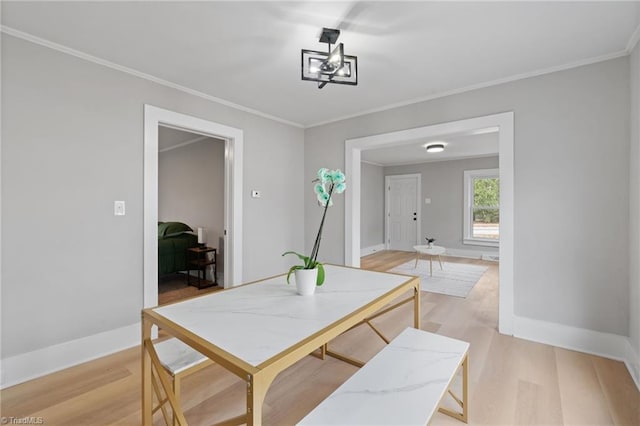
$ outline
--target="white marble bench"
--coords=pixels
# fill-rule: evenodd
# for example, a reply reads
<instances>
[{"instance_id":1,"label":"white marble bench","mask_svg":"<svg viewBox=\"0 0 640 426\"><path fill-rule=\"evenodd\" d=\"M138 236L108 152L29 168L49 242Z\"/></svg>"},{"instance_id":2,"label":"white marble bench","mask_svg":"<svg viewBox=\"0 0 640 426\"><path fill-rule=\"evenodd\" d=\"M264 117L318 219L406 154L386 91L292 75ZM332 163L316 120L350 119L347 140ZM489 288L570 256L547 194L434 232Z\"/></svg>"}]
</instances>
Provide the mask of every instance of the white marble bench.
<instances>
[{"instance_id":1,"label":"white marble bench","mask_svg":"<svg viewBox=\"0 0 640 426\"><path fill-rule=\"evenodd\" d=\"M177 375L179 376L197 366L209 360L208 358L176 338L169 338L169 339L159 342L154 345L162 365L172 377Z\"/></svg>"},{"instance_id":2,"label":"white marble bench","mask_svg":"<svg viewBox=\"0 0 640 426\"><path fill-rule=\"evenodd\" d=\"M182 378L199 370L213 363L211 360L176 338L171 338L154 344L161 365L171 377L174 395L179 399L181 383ZM167 401L163 399L154 410L162 409L167 424L169 424L168 415L162 404ZM174 415L173 418L173 424L178 425L179 423ZM156 393L160 390L157 386Z\"/></svg>"},{"instance_id":3,"label":"white marble bench","mask_svg":"<svg viewBox=\"0 0 640 426\"><path fill-rule=\"evenodd\" d=\"M467 359L469 343L412 328L407 328L364 366L298 423L303 425L427 425L448 391L463 411L457 412L441 407L440 411L466 423L468 410L467 395L468 376ZM463 395L460 400L449 389L452 381L461 366L463 367Z\"/></svg>"}]
</instances>

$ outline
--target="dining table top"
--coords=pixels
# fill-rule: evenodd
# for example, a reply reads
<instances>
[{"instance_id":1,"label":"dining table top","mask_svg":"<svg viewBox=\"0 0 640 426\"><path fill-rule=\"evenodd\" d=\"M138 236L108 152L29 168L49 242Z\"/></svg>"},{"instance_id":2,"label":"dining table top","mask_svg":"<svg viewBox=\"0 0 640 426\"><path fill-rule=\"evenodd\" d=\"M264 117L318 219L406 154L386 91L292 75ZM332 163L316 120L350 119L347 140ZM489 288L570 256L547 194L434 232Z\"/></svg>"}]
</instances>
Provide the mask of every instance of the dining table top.
<instances>
[{"instance_id":1,"label":"dining table top","mask_svg":"<svg viewBox=\"0 0 640 426\"><path fill-rule=\"evenodd\" d=\"M314 295L301 296L296 293L295 283L287 284L285 274L221 291L208 294L172 304L149 309L167 320L252 366L259 367L298 343L319 333L352 314L357 312L414 278L406 275L378 272L333 265L325 265L326 278L324 284L318 287Z\"/></svg>"}]
</instances>

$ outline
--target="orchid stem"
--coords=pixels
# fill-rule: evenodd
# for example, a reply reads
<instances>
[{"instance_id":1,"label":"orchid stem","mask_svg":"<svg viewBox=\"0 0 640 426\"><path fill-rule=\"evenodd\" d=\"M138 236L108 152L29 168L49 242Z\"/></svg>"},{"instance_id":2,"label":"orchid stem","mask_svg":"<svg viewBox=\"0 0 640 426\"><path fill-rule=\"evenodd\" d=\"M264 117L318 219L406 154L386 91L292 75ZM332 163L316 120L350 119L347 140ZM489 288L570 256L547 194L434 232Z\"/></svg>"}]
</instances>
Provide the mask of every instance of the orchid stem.
<instances>
[{"instance_id":1,"label":"orchid stem","mask_svg":"<svg viewBox=\"0 0 640 426\"><path fill-rule=\"evenodd\" d=\"M334 189L334 184L332 183L329 189L329 196L325 204L323 214L318 232L314 244L310 257L310 267L311 265L315 266L318 254L320 244L321 240L321 236L323 228L328 207L331 200L332 193Z\"/></svg>"}]
</instances>

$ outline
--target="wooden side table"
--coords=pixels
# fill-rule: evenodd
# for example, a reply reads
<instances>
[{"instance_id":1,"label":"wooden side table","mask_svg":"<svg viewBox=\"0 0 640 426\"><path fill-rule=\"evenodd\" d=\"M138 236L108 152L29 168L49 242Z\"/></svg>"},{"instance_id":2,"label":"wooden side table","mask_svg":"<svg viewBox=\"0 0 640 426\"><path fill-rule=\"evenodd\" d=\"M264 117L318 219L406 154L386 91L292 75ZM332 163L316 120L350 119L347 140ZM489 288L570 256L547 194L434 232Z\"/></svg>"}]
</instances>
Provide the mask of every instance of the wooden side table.
<instances>
[{"instance_id":1,"label":"wooden side table","mask_svg":"<svg viewBox=\"0 0 640 426\"><path fill-rule=\"evenodd\" d=\"M416 259L414 268L416 268L419 260L420 254L425 254L429 255L430 269L430 276L432 276L433 266L432 267L433 260L433 256L437 256L439 261L441 270L443 269L442 263L440 255L444 254L446 250L444 247L439 246L435 246L430 247L426 245L417 245L413 247L416 252Z\"/></svg>"},{"instance_id":2,"label":"wooden side table","mask_svg":"<svg viewBox=\"0 0 640 426\"><path fill-rule=\"evenodd\" d=\"M201 247L187 248L187 284L195 286L199 289L207 288L213 286L217 286L217 249L205 246ZM207 284L206 275L206 266L213 265L213 282L208 285L202 285L203 280ZM191 284L191 279L190 270L195 270L198 272L197 277L198 277L197 282ZM210 260L208 256L209 252L210 253L214 254Z\"/></svg>"}]
</instances>

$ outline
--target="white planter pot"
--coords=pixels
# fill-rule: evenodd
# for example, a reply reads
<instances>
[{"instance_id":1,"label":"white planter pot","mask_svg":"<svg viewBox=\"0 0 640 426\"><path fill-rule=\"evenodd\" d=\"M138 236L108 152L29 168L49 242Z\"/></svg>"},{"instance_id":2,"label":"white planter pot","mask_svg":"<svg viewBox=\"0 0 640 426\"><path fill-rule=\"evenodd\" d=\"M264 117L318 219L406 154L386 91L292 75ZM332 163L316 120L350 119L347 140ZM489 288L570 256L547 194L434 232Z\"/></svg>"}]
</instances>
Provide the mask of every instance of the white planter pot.
<instances>
[{"instance_id":1,"label":"white planter pot","mask_svg":"<svg viewBox=\"0 0 640 426\"><path fill-rule=\"evenodd\" d=\"M318 269L316 268L313 269L300 269L294 271L297 291L298 294L305 296L314 294L316 287Z\"/></svg>"}]
</instances>

